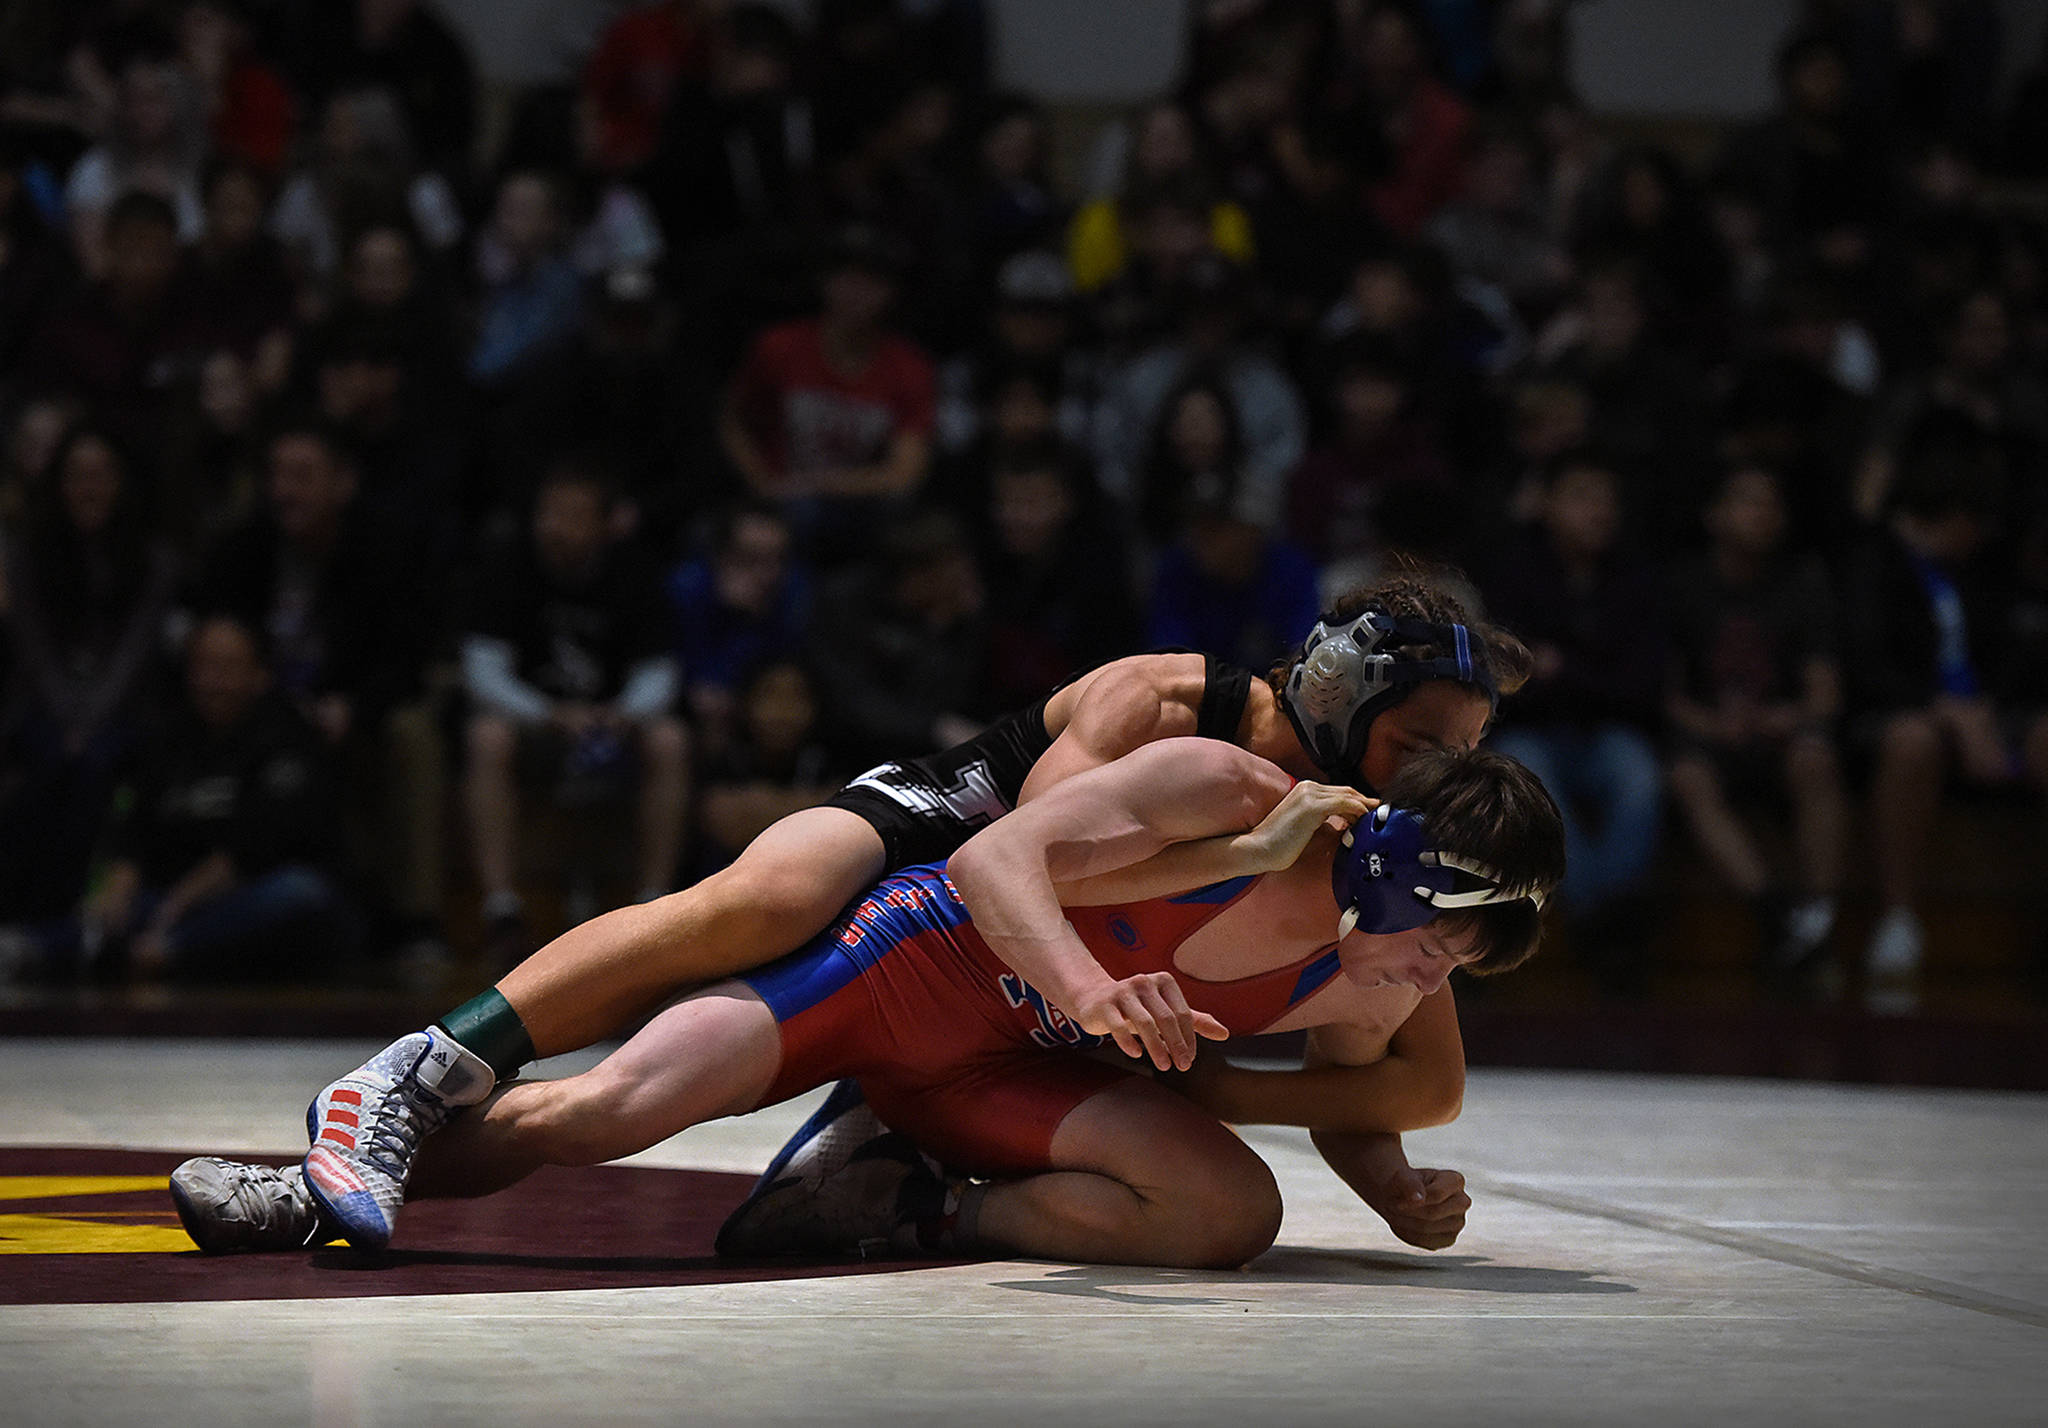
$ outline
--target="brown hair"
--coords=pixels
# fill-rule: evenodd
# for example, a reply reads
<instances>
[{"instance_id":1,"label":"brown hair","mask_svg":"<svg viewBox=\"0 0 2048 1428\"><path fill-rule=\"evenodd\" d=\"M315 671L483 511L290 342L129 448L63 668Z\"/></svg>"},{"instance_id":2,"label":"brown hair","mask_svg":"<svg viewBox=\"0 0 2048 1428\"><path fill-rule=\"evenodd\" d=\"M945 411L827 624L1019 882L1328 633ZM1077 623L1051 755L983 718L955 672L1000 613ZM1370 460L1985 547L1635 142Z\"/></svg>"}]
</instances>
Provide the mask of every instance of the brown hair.
<instances>
[{"instance_id":1,"label":"brown hair","mask_svg":"<svg viewBox=\"0 0 2048 1428\"><path fill-rule=\"evenodd\" d=\"M1386 801L1419 815L1431 847L1473 860L1497 873L1504 888L1545 897L1563 881L1566 861L1563 824L1557 805L1536 775L1513 758L1485 749L1428 751L1411 758L1387 785ZM1476 959L1465 966L1473 975L1488 975L1516 968L1535 953L1540 939L1541 915L1535 900L1522 899L1444 913L1431 924L1456 935L1469 935Z\"/></svg>"},{"instance_id":2,"label":"brown hair","mask_svg":"<svg viewBox=\"0 0 2048 1428\"><path fill-rule=\"evenodd\" d=\"M1471 584L1456 568L1398 554L1392 558L1393 572L1374 583L1349 589L1334 600L1325 614L1342 622L1353 619L1373 605L1394 616L1467 626L1473 660L1501 697L1514 693L1527 682L1533 669L1533 658L1526 646L1504 627L1475 620L1465 600ZM1272 667L1266 678L1276 694L1281 693L1294 667L1301 662L1305 652L1299 646L1287 660ZM1447 658L1455 652L1446 647L1418 646L1406 651L1416 659Z\"/></svg>"}]
</instances>

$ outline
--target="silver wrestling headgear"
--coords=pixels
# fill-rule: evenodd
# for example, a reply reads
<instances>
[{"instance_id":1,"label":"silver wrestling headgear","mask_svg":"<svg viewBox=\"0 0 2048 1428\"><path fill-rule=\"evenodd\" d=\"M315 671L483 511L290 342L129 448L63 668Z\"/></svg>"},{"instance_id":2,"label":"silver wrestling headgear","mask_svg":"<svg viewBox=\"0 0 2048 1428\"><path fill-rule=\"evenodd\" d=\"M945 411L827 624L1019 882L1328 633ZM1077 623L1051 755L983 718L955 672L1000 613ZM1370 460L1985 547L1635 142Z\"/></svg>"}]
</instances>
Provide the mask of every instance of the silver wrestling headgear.
<instances>
[{"instance_id":1,"label":"silver wrestling headgear","mask_svg":"<svg viewBox=\"0 0 2048 1428\"><path fill-rule=\"evenodd\" d=\"M1374 605L1347 622L1324 615L1305 642L1304 655L1284 686L1282 704L1301 741L1322 772L1337 783L1355 783L1373 718L1421 682L1450 678L1481 688L1496 705L1498 697L1489 673L1474 659L1468 627L1393 616ZM1424 659L1405 653L1407 649L1426 646L1452 649L1451 656Z\"/></svg>"}]
</instances>

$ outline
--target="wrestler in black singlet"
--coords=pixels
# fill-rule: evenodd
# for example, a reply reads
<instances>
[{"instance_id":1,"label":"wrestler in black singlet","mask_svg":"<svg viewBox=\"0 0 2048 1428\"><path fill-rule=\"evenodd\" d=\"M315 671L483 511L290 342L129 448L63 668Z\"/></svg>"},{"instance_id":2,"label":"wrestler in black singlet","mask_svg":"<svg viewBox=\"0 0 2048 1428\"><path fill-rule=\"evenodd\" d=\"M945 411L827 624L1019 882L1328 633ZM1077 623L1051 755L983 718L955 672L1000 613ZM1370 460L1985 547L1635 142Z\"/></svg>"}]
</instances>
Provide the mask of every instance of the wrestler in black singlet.
<instances>
[{"instance_id":1,"label":"wrestler in black singlet","mask_svg":"<svg viewBox=\"0 0 2048 1428\"><path fill-rule=\"evenodd\" d=\"M1043 719L1050 697L999 720L975 738L930 756L882 763L848 783L826 803L855 813L873 825L885 844L886 871L944 860L975 832L1014 807L1030 769L1053 742ZM1252 672L1205 655L1205 686L1198 712L1197 736L1233 742L1248 698Z\"/></svg>"}]
</instances>

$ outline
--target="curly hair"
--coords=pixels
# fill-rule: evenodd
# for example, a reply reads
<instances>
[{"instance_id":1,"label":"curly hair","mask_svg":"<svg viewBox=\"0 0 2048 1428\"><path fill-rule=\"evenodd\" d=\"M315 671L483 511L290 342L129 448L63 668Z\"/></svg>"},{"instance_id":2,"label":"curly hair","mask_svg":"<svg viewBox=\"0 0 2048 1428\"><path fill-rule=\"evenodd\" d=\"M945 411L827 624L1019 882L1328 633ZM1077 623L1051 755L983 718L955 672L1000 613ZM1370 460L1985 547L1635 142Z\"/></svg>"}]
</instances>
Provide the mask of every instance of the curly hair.
<instances>
[{"instance_id":1,"label":"curly hair","mask_svg":"<svg viewBox=\"0 0 2048 1428\"><path fill-rule=\"evenodd\" d=\"M1447 625L1461 624L1467 627L1473 660L1499 695L1510 695L1525 685L1533 669L1533 658L1525 644L1504 627L1476 620L1464 594L1471 589L1470 582L1455 567L1397 554L1391 573L1372 583L1347 590L1333 601L1325 617L1347 622L1375 605L1390 615ZM1305 655L1304 647L1297 647L1289 658L1268 670L1267 681L1277 694L1283 691L1289 676ZM1446 658L1454 653L1448 647L1410 646L1407 652L1417 659ZM1483 684L1470 686L1485 693Z\"/></svg>"}]
</instances>

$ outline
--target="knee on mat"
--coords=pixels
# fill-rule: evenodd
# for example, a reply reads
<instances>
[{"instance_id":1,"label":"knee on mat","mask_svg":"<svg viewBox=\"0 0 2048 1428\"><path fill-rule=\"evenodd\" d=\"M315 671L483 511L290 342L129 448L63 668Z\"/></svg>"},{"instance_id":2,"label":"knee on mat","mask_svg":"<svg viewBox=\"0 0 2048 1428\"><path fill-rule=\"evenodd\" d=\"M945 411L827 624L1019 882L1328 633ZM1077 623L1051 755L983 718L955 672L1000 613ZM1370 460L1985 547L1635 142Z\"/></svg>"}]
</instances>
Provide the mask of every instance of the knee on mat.
<instances>
[{"instance_id":1,"label":"knee on mat","mask_svg":"<svg viewBox=\"0 0 2048 1428\"><path fill-rule=\"evenodd\" d=\"M1271 1247L1278 1234L1283 1214L1281 1195L1273 1173L1263 1160L1241 1143L1227 1163L1208 1164L1175 1179L1169 1212L1173 1223L1171 1262L1174 1267L1214 1269L1239 1267Z\"/></svg>"}]
</instances>

